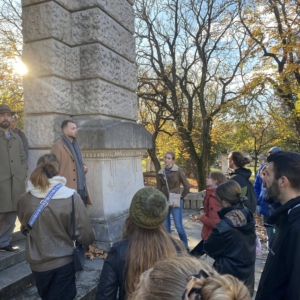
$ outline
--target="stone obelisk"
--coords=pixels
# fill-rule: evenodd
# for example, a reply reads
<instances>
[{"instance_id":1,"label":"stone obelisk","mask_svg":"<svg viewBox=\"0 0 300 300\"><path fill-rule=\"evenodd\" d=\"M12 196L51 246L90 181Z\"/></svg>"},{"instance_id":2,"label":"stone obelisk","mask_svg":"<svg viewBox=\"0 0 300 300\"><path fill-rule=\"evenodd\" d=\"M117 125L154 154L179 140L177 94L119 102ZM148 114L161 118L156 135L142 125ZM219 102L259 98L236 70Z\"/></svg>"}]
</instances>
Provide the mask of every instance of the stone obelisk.
<instances>
[{"instance_id":1,"label":"stone obelisk","mask_svg":"<svg viewBox=\"0 0 300 300\"><path fill-rule=\"evenodd\" d=\"M129 205L133 195L143 185L141 158L147 148L152 146L150 133L136 123L137 119L138 103L136 93L136 75L133 0L58 0L54 1L36 0L22 0L23 12L23 32L24 42L23 61L27 65L29 72L24 79L25 129L29 142L29 172L33 170L40 155L48 153L53 143L60 138L60 125L63 119L74 119L79 127L78 141L83 151L84 162L89 168L87 175L88 188L94 203L89 209L90 216L97 235L97 246L107 250L121 235L123 223L127 215Z\"/></svg>"}]
</instances>

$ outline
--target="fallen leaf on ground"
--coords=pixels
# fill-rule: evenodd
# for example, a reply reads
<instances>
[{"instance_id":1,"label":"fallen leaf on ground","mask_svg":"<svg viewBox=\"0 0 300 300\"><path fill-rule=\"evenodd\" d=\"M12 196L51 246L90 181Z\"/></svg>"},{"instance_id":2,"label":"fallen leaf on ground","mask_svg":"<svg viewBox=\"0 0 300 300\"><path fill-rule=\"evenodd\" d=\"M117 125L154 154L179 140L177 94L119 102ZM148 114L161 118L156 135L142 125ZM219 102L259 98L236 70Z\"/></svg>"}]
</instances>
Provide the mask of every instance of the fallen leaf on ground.
<instances>
[{"instance_id":1,"label":"fallen leaf on ground","mask_svg":"<svg viewBox=\"0 0 300 300\"><path fill-rule=\"evenodd\" d=\"M89 245L89 250L85 253L85 257L90 258L88 259L93 260L96 258L94 257L99 257L100 259L104 259L108 256L107 255L104 251L97 248L91 245Z\"/></svg>"}]
</instances>

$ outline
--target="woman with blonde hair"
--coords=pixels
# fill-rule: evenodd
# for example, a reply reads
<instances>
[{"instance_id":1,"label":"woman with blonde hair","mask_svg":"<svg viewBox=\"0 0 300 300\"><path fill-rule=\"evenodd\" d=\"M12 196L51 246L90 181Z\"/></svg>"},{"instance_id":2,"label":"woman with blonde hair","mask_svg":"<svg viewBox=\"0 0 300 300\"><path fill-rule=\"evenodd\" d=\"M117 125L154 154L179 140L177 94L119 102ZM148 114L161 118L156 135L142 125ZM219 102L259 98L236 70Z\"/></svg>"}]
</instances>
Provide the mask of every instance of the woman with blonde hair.
<instances>
[{"instance_id":1,"label":"woman with blonde hair","mask_svg":"<svg viewBox=\"0 0 300 300\"><path fill-rule=\"evenodd\" d=\"M216 190L216 199L221 203L221 209L218 214L221 220L214 228L208 239L204 242L203 247L204 252L215 259L214 268L221 274L229 274L234 276L245 283L249 290L251 295L253 295L254 289L254 276L256 253L256 244L255 221L254 217L250 210L243 206L247 199L245 196L241 197L241 188L237 182L230 180L219 185Z\"/></svg>"},{"instance_id":2,"label":"woman with blonde hair","mask_svg":"<svg viewBox=\"0 0 300 300\"><path fill-rule=\"evenodd\" d=\"M173 238L165 229L163 223L168 213L169 208L166 197L155 188L147 187L139 190L134 196L130 205L129 216L126 221L123 230L123 239L113 245L109 252L101 273L96 300L120 300L127 299L136 289L140 277L143 272L154 266L154 263L166 258L173 257L177 257L179 253L186 253L184 245L179 241Z\"/></svg>"},{"instance_id":3,"label":"woman with blonde hair","mask_svg":"<svg viewBox=\"0 0 300 300\"><path fill-rule=\"evenodd\" d=\"M244 284L236 278L230 275L220 275L206 263L197 259L186 256L177 258L170 258L154 264L153 268L143 273L141 277L139 286L133 295L128 300L193 300L197 299L208 300L252 300L248 290Z\"/></svg>"},{"instance_id":4,"label":"woman with blonde hair","mask_svg":"<svg viewBox=\"0 0 300 300\"><path fill-rule=\"evenodd\" d=\"M95 234L93 229L86 209L80 197L76 191L65 186L67 180L60 175L60 163L56 156L52 154L45 154L38 160L36 169L32 172L26 193L22 195L18 203L17 214L21 224L21 232L27 236L25 258L30 265L40 297L47 300L56 299L70 300L75 298L76 293L75 272L73 258L73 226L75 226L76 240L81 245L86 246L90 245L95 239ZM72 220L72 213L73 207L75 211L74 224Z\"/></svg>"},{"instance_id":5,"label":"woman with blonde hair","mask_svg":"<svg viewBox=\"0 0 300 300\"><path fill-rule=\"evenodd\" d=\"M185 245L188 249L188 242L187 235L184 228L182 220L183 199L188 193L190 188L190 184L185 176L184 172L175 164L175 153L172 151L167 151L164 156L164 161L165 165L158 173L157 189L165 195L167 199L169 199L170 193L181 194L180 197L181 198L179 207L170 206L169 211L164 222L164 225L169 233L171 233L171 214L172 214L176 230L177 230L180 239ZM180 188L181 184L183 187L183 191L181 192Z\"/></svg>"}]
</instances>

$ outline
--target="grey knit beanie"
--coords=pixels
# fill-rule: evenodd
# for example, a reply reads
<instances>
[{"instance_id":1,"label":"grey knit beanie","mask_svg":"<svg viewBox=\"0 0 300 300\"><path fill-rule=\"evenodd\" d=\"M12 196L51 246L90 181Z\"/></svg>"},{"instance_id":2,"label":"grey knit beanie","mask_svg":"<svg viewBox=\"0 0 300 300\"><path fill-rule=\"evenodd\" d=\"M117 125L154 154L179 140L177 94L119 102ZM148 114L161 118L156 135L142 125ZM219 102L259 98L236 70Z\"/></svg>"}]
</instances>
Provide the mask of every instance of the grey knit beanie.
<instances>
[{"instance_id":1,"label":"grey knit beanie","mask_svg":"<svg viewBox=\"0 0 300 300\"><path fill-rule=\"evenodd\" d=\"M159 227L160 224L162 224L168 214L169 208L165 195L156 189L151 187L146 187L139 190L133 197L130 207L129 216L133 223L140 227L147 229L153 229Z\"/></svg>"}]
</instances>

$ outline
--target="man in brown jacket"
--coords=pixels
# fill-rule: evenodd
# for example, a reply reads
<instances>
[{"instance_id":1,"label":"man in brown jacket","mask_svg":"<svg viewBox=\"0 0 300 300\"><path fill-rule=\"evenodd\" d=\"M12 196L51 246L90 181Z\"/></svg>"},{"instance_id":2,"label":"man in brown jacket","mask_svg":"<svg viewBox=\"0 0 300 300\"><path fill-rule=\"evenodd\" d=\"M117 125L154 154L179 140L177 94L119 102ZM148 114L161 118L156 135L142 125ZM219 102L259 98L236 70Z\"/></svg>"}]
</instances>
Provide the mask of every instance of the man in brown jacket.
<instances>
[{"instance_id":1,"label":"man in brown jacket","mask_svg":"<svg viewBox=\"0 0 300 300\"><path fill-rule=\"evenodd\" d=\"M88 170L87 166L83 164L81 151L78 144L76 139L78 134L77 127L73 120L66 120L62 122L61 128L63 135L61 140L60 140L53 145L51 149L51 153L55 155L59 160L61 164L62 171L61 172L61 176L65 177L67 180L66 186L73 189L77 191L83 201L85 205L92 205L92 202L88 193L86 182L86 174Z\"/></svg>"},{"instance_id":2,"label":"man in brown jacket","mask_svg":"<svg viewBox=\"0 0 300 300\"><path fill-rule=\"evenodd\" d=\"M6 105L2 104L0 107L0 198L0 251L8 251L12 252L20 250L17 247L13 248L10 244L11 236L15 226L16 218L17 203L21 196L25 191L25 181L27 173L27 163L22 141L20 137L9 129L11 123L12 115L15 113Z\"/></svg>"}]
</instances>

